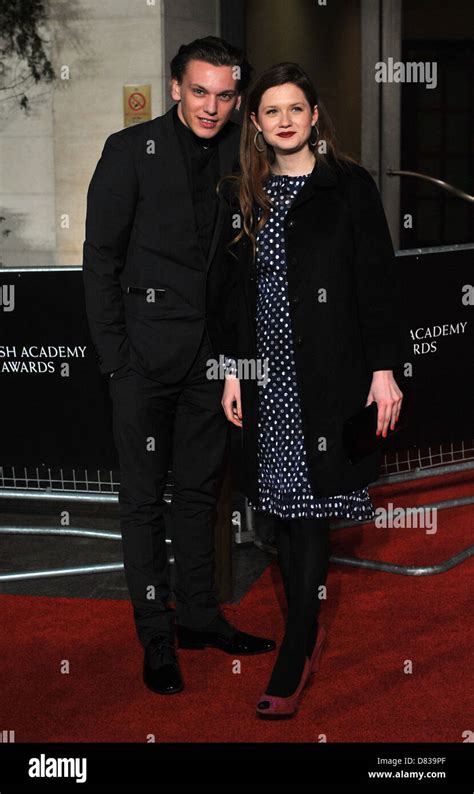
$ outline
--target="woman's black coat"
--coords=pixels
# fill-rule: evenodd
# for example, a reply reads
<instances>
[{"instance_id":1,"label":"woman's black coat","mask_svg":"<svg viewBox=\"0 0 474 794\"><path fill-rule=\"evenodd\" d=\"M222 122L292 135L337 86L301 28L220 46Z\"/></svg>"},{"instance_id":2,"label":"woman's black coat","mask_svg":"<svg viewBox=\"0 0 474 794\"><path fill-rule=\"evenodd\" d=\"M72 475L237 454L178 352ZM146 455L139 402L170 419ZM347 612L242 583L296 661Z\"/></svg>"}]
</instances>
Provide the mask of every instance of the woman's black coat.
<instances>
[{"instance_id":1,"label":"woman's black coat","mask_svg":"<svg viewBox=\"0 0 474 794\"><path fill-rule=\"evenodd\" d=\"M379 192L373 179L364 167L353 164L343 173L320 156L316 166L291 205L284 222L290 314L307 461L311 485L315 496L342 494L367 485L377 478L381 456L380 450L353 465L344 452L342 441L342 422L365 407L374 370L394 370L403 365L400 320L401 298L393 247ZM245 235L238 244L231 247L233 280L227 307L228 339L232 341L225 353L244 361L257 359L255 328L257 273L250 240ZM242 401L243 491L255 504L257 500L257 415L259 386L256 378L240 379ZM233 213L239 212L234 189L226 184L223 194Z\"/></svg>"}]
</instances>

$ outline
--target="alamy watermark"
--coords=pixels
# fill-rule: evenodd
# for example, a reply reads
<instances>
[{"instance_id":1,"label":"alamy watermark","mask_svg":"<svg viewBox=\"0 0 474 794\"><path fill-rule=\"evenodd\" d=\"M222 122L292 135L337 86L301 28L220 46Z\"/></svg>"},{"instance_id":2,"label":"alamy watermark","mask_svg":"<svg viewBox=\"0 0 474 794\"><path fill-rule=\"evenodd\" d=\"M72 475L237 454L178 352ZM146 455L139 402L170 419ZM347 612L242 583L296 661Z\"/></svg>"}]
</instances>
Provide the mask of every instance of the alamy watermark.
<instances>
[{"instance_id":1,"label":"alamy watermark","mask_svg":"<svg viewBox=\"0 0 474 794\"><path fill-rule=\"evenodd\" d=\"M375 65L375 80L379 83L425 83L427 89L435 89L437 86L437 62L409 62L395 61L393 57L389 57L386 62L379 61Z\"/></svg>"},{"instance_id":2,"label":"alamy watermark","mask_svg":"<svg viewBox=\"0 0 474 794\"><path fill-rule=\"evenodd\" d=\"M75 778L77 783L82 783L87 781L87 759L84 757L78 757L74 758L68 757L61 758L49 757L41 753L39 757L34 757L29 759L29 764L28 775L32 778L65 778L63 777Z\"/></svg>"},{"instance_id":3,"label":"alamy watermark","mask_svg":"<svg viewBox=\"0 0 474 794\"><path fill-rule=\"evenodd\" d=\"M226 363L226 357L221 354L218 359L209 359L206 361L207 367L206 378L214 380L216 379L223 380L226 374L234 376L241 380L256 380L259 386L265 386L269 380L269 362L268 358L260 359L259 358L253 359L232 359L232 364Z\"/></svg>"},{"instance_id":4,"label":"alamy watermark","mask_svg":"<svg viewBox=\"0 0 474 794\"><path fill-rule=\"evenodd\" d=\"M406 508L398 507L393 510L393 503L389 502L387 507L376 507L374 522L376 527L381 528L425 528L425 534L436 534L437 530L437 508L423 507L424 506Z\"/></svg>"}]
</instances>

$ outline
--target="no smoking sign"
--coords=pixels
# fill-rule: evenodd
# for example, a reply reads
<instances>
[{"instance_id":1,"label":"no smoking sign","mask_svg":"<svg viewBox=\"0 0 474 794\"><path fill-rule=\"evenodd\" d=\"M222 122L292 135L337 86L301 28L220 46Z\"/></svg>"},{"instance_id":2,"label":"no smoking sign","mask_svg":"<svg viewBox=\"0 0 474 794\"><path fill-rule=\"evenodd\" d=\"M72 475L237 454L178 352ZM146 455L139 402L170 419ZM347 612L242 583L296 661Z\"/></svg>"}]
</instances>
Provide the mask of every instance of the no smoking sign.
<instances>
[{"instance_id":1,"label":"no smoking sign","mask_svg":"<svg viewBox=\"0 0 474 794\"><path fill-rule=\"evenodd\" d=\"M123 90L124 120L124 126L129 126L146 121L151 119L151 85L124 85Z\"/></svg>"},{"instance_id":2,"label":"no smoking sign","mask_svg":"<svg viewBox=\"0 0 474 794\"><path fill-rule=\"evenodd\" d=\"M146 105L146 98L141 92L135 92L129 96L128 103L129 106L133 112L138 112L144 109Z\"/></svg>"}]
</instances>

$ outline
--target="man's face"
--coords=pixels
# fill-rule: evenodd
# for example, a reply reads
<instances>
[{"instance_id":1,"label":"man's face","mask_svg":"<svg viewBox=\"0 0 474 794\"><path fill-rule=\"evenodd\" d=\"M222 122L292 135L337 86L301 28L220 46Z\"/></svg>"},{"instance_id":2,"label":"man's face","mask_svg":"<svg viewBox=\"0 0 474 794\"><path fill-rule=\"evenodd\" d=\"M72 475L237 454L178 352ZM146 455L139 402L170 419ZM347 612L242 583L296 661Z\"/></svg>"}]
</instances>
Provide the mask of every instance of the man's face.
<instances>
[{"instance_id":1,"label":"man's face","mask_svg":"<svg viewBox=\"0 0 474 794\"><path fill-rule=\"evenodd\" d=\"M200 60L191 60L187 65L181 84L174 77L171 82L171 97L178 102L178 114L180 118L195 134L204 139L212 138L223 128L229 119L234 109L240 107L241 98L238 94L237 80L232 66L216 66Z\"/></svg>"}]
</instances>

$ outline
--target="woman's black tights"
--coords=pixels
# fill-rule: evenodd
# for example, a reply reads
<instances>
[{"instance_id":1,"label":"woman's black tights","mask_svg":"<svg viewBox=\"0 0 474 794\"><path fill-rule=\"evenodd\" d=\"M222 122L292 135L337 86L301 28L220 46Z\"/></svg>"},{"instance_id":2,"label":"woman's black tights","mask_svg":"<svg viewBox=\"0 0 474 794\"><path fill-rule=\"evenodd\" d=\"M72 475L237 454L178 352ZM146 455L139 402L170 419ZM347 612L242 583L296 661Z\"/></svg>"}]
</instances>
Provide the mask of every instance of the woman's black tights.
<instances>
[{"instance_id":1,"label":"woman's black tights","mask_svg":"<svg viewBox=\"0 0 474 794\"><path fill-rule=\"evenodd\" d=\"M275 517L275 537L278 554L278 559L288 606L288 614L285 633L266 693L270 695L286 697L294 693L301 678L306 656L310 657L315 643L318 626L318 615L321 603L321 586L325 585L328 571L330 554L330 534L328 518L308 518L283 520Z\"/></svg>"}]
</instances>

